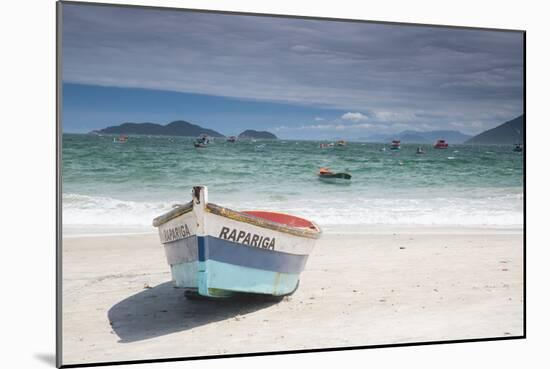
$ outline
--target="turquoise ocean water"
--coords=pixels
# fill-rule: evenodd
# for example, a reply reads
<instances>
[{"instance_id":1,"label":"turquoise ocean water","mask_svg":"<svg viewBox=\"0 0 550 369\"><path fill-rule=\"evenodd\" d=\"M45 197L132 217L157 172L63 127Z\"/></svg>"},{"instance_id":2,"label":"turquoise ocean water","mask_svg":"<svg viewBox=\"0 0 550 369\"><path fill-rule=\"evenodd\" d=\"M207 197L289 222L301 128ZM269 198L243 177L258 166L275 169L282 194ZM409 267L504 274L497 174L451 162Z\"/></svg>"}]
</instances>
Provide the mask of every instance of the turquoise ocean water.
<instances>
[{"instance_id":1,"label":"turquoise ocean water","mask_svg":"<svg viewBox=\"0 0 550 369\"><path fill-rule=\"evenodd\" d=\"M228 142L218 138L205 149L194 149L191 137L130 136L127 143L114 143L112 136L64 134L62 164L63 226L98 227L150 226L153 218L170 209L172 204L188 202L192 185L208 185L210 202L240 210L263 209L281 211L305 217L322 225L384 224L415 225L472 225L521 226L523 222L523 154L513 152L511 146L485 146L451 145L447 150L438 150L423 144L426 154L416 155L416 144L403 144L400 152L390 152L389 145L349 142L347 146L321 149L318 141L267 140ZM353 179L347 184L324 183L315 176L320 166L350 173Z\"/></svg>"}]
</instances>

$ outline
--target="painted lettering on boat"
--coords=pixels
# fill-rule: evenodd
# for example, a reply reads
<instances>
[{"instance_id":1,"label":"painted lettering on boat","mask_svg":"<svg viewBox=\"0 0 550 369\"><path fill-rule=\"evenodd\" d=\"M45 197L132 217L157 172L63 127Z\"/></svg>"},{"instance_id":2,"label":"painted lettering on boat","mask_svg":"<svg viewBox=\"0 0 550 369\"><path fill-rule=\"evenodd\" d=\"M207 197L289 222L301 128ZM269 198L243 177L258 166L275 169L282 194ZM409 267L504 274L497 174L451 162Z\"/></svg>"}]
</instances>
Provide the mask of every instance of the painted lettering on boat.
<instances>
[{"instance_id":1,"label":"painted lettering on boat","mask_svg":"<svg viewBox=\"0 0 550 369\"><path fill-rule=\"evenodd\" d=\"M174 227L163 230L164 243L165 242L169 242L185 238L190 236L191 234L187 225L185 224L181 224Z\"/></svg>"},{"instance_id":2,"label":"painted lettering on boat","mask_svg":"<svg viewBox=\"0 0 550 369\"><path fill-rule=\"evenodd\" d=\"M226 240L235 242L250 246L272 250L275 250L275 238L266 237L236 229L231 229L227 227L222 227L219 237Z\"/></svg>"}]
</instances>

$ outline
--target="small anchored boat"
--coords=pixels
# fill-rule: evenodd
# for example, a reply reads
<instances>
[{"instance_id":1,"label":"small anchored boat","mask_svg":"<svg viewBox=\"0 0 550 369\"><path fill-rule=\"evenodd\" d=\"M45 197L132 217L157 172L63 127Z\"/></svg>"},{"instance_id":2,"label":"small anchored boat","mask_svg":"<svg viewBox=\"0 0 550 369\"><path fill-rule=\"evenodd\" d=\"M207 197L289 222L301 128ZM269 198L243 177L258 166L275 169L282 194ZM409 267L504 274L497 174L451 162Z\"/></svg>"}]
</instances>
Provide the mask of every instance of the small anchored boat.
<instances>
[{"instance_id":1,"label":"small anchored boat","mask_svg":"<svg viewBox=\"0 0 550 369\"><path fill-rule=\"evenodd\" d=\"M344 140L340 140L338 141L337 142L337 146L346 146L347 144L348 143Z\"/></svg>"},{"instance_id":2,"label":"small anchored boat","mask_svg":"<svg viewBox=\"0 0 550 369\"><path fill-rule=\"evenodd\" d=\"M523 152L523 146L520 144L515 144L513 150L515 152Z\"/></svg>"},{"instance_id":3,"label":"small anchored boat","mask_svg":"<svg viewBox=\"0 0 550 369\"><path fill-rule=\"evenodd\" d=\"M237 141L237 137L235 136L229 136L226 141L230 143L235 143Z\"/></svg>"},{"instance_id":4,"label":"small anchored boat","mask_svg":"<svg viewBox=\"0 0 550 369\"><path fill-rule=\"evenodd\" d=\"M195 186L192 191L192 200L187 204L175 206L172 210L154 219L153 224L158 230L175 285L185 289L186 296L229 297L237 293L257 294L280 297L291 294L298 288L299 280L309 255L321 233L320 228L311 221L288 214L266 211L236 211L208 202L207 186Z\"/></svg>"},{"instance_id":5,"label":"small anchored boat","mask_svg":"<svg viewBox=\"0 0 550 369\"><path fill-rule=\"evenodd\" d=\"M116 143L126 143L128 140L128 136L124 135L120 135L117 139L117 137L113 138L113 142Z\"/></svg>"},{"instance_id":6,"label":"small anchored boat","mask_svg":"<svg viewBox=\"0 0 550 369\"><path fill-rule=\"evenodd\" d=\"M210 141L207 135L203 134L201 134L193 143L194 147L197 148L206 148Z\"/></svg>"},{"instance_id":7,"label":"small anchored boat","mask_svg":"<svg viewBox=\"0 0 550 369\"><path fill-rule=\"evenodd\" d=\"M448 147L448 143L443 139L439 139L434 143L433 147L437 149L447 149Z\"/></svg>"},{"instance_id":8,"label":"small anchored boat","mask_svg":"<svg viewBox=\"0 0 550 369\"><path fill-rule=\"evenodd\" d=\"M390 150L400 150L401 148L401 144L400 140L392 140L390 147Z\"/></svg>"},{"instance_id":9,"label":"small anchored boat","mask_svg":"<svg viewBox=\"0 0 550 369\"><path fill-rule=\"evenodd\" d=\"M424 149L420 146L418 148L417 146L416 153L416 154L420 155L421 154L425 154L425 153Z\"/></svg>"},{"instance_id":10,"label":"small anchored boat","mask_svg":"<svg viewBox=\"0 0 550 369\"><path fill-rule=\"evenodd\" d=\"M319 179L324 180L334 181L345 180L349 180L351 179L351 175L347 173L339 172L341 173L335 173L326 168L321 167L318 174Z\"/></svg>"}]
</instances>

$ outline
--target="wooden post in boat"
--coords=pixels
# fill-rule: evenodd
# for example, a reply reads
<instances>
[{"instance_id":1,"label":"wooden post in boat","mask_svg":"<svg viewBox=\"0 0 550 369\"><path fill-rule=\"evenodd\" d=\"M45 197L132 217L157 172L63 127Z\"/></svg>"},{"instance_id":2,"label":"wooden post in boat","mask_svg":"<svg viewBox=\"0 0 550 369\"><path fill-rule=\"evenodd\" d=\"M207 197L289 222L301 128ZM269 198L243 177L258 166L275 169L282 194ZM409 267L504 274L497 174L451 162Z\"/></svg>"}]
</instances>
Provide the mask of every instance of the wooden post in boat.
<instances>
[{"instance_id":1,"label":"wooden post in boat","mask_svg":"<svg viewBox=\"0 0 550 369\"><path fill-rule=\"evenodd\" d=\"M206 186L194 186L192 191L193 205L193 210L196 216L197 224L197 230L196 232L197 236L201 236L205 235L205 226L204 222L205 218L205 209L208 202L208 191Z\"/></svg>"}]
</instances>

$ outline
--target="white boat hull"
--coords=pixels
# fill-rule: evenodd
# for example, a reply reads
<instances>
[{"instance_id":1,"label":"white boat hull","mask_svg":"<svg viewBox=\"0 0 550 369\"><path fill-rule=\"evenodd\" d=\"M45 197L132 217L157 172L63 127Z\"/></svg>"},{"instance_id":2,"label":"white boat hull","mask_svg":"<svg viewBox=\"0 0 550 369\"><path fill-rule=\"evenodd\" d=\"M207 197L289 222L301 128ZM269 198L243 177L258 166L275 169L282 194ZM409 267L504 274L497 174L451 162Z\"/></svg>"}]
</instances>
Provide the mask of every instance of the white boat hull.
<instances>
[{"instance_id":1,"label":"white boat hull","mask_svg":"<svg viewBox=\"0 0 550 369\"><path fill-rule=\"evenodd\" d=\"M207 203L206 187L195 187L196 195L191 203L179 207L154 220L154 225L158 226L160 239L164 245L167 259L176 286L192 290L203 296L216 297L223 297L238 293L253 293L280 296L292 293L297 287L300 275L320 233L320 229L306 229L290 227Z\"/></svg>"}]
</instances>

